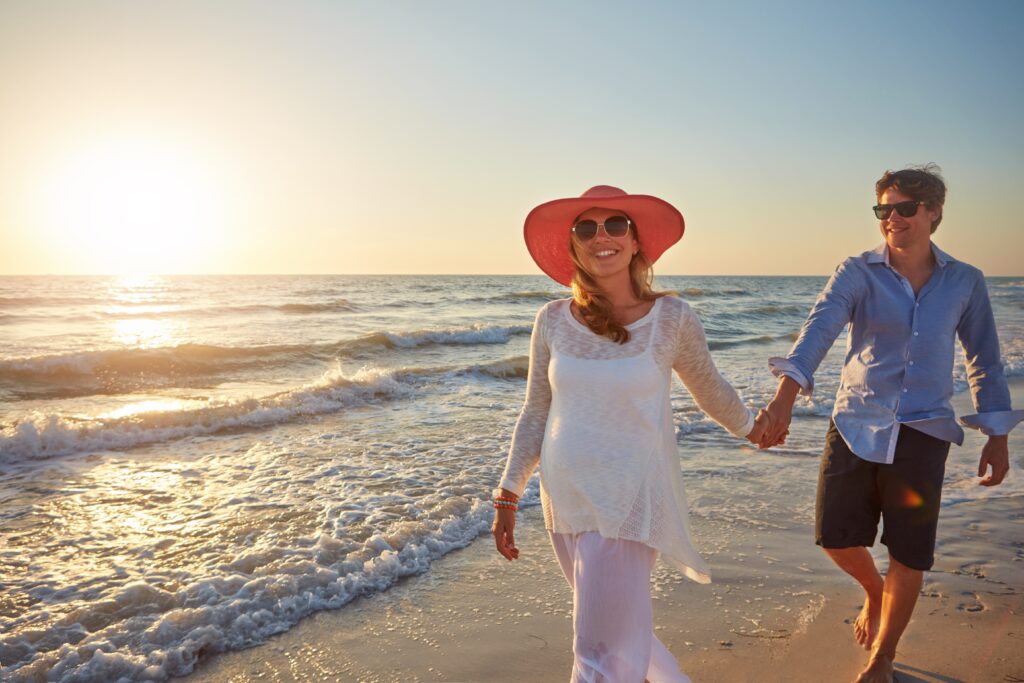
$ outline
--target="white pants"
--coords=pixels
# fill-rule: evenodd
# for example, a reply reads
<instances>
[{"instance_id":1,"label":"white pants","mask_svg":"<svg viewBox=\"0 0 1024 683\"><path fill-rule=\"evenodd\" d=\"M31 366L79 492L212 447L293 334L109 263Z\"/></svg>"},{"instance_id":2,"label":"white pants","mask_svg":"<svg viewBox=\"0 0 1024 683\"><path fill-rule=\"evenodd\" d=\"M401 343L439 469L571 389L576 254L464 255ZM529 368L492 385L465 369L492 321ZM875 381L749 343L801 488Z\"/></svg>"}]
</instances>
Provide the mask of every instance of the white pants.
<instances>
[{"instance_id":1,"label":"white pants","mask_svg":"<svg viewBox=\"0 0 1024 683\"><path fill-rule=\"evenodd\" d=\"M692 683L680 670L675 659L653 633L653 618L649 579L658 552L639 542L605 538L595 531L578 534L550 533L551 541L560 566L573 592L574 658L571 683L642 683L645 679L651 683Z\"/></svg>"}]
</instances>

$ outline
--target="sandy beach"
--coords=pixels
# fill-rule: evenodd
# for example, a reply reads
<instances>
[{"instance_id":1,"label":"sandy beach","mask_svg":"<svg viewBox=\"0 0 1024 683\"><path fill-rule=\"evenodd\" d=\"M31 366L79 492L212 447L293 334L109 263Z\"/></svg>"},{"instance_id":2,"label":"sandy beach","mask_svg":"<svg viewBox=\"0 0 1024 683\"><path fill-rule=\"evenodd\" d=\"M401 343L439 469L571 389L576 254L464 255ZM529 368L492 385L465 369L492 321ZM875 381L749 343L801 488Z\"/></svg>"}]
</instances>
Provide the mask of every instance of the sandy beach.
<instances>
[{"instance_id":1,"label":"sandy beach","mask_svg":"<svg viewBox=\"0 0 1024 683\"><path fill-rule=\"evenodd\" d=\"M486 537L435 562L428 573L404 580L386 592L362 598L340 610L318 613L257 648L214 656L200 663L189 683L261 681L564 681L571 667L571 595L553 557L538 507L522 512L517 537L522 559L511 564L499 557ZM714 570L714 583L705 587L686 581L659 563L653 581L656 632L694 681L852 681L867 657L853 641L851 625L860 608L862 593L813 544L812 519L795 519L789 524L768 521L741 533L729 525L704 530L702 550ZM897 664L899 682L963 683L1024 681L1024 534L1024 497L1015 496L964 502L944 508L940 520L936 567L926 577L915 615L902 641ZM963 448L952 451L950 458L976 459L983 439L970 432ZM1011 438L1012 477L1020 477L1024 449ZM1021 383L1013 383L1015 405L1021 405ZM875 544L874 556L884 558L885 547ZM958 410L965 411L964 397L958 397Z\"/></svg>"},{"instance_id":2,"label":"sandy beach","mask_svg":"<svg viewBox=\"0 0 1024 683\"><path fill-rule=\"evenodd\" d=\"M512 564L494 554L485 539L436 563L430 572L335 612L321 612L258 648L220 655L200 666L189 682L295 681L564 681L571 666L571 596L550 552L538 509L523 516L519 541L524 557ZM866 657L853 641L850 626L860 607L860 593L803 536L808 528L766 535L765 542L748 548L727 543L711 558L717 571L715 583L705 587L679 580L659 566L655 578L655 630L694 681L852 681ZM899 681L959 682L992 681L1010 682L1024 680L1024 626L1021 577L1024 572L1024 546L1019 539L1024 500L1010 497L987 504L967 503L948 511L943 520L938 563L927 576L915 616L900 646Z\"/></svg>"},{"instance_id":3,"label":"sandy beach","mask_svg":"<svg viewBox=\"0 0 1024 683\"><path fill-rule=\"evenodd\" d=\"M492 550L487 495L498 479L524 394L530 324L538 307L555 295L542 277L169 277L120 285L105 278L12 280L20 320L46 319L52 345L43 356L31 343L31 326L0 374L0 403L15 416L0 436L0 671L4 681L253 680L326 680L565 681L571 656L570 597L539 519L537 479L527 487L518 535L522 560L506 563ZM822 362L816 394L799 400L786 446L759 452L712 423L680 385L671 396L694 543L710 566L714 583L697 586L658 564L653 579L657 632L694 680L848 680L865 659L852 643L849 623L861 604L858 592L813 544L814 493L821 448L843 355L839 348ZM947 460L938 564L901 651L903 665L944 680L998 680L1021 675L1015 655L1021 579L1018 512L1024 499L1020 435L1011 436L1015 466L1007 482L993 491L977 486L978 433ZM666 277L663 285L685 293L704 317L716 363L750 406L763 405L775 388L764 358L786 353L822 278ZM92 350L87 341L104 334L110 291L169 309L167 325L185 325L192 345ZM1024 318L1020 315L1024 280L997 278L991 284L1016 405L1024 405ZM971 414L962 365L955 370L957 413ZM429 304L430 324L419 314Z\"/></svg>"}]
</instances>

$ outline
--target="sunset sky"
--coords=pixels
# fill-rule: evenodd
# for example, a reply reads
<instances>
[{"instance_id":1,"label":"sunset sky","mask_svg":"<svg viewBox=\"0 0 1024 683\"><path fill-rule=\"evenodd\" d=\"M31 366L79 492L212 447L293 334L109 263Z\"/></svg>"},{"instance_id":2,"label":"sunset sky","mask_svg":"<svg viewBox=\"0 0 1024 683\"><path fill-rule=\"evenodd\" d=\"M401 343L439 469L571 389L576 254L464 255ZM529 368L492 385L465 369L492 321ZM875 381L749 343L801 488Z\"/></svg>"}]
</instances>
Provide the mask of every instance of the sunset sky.
<instances>
[{"instance_id":1,"label":"sunset sky","mask_svg":"<svg viewBox=\"0 0 1024 683\"><path fill-rule=\"evenodd\" d=\"M930 162L940 163L949 186L945 218L935 238L942 248L996 276L1024 274L1024 2L640 2L58 2L0 1L0 274L143 273L537 273L521 241L522 220L533 205L604 183L662 197L680 208L687 220L686 236L656 267L662 274L827 274L844 256L870 248L882 240L871 212L874 182L885 169Z\"/></svg>"}]
</instances>

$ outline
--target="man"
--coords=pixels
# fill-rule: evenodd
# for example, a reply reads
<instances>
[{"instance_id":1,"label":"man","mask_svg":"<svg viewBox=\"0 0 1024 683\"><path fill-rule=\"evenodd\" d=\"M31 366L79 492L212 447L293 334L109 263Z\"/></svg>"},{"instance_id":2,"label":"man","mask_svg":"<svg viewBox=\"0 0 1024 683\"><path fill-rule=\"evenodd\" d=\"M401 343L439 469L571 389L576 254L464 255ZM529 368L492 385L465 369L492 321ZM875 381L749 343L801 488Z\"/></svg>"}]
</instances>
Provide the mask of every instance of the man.
<instances>
[{"instance_id":1,"label":"man","mask_svg":"<svg viewBox=\"0 0 1024 683\"><path fill-rule=\"evenodd\" d=\"M966 352L968 378L977 414L961 418L962 423L989 435L979 462L980 485L997 486L1009 470L1007 435L1024 416L1024 411L1013 411L1002 367L996 329L982 272L942 252L930 239L941 221L946 189L935 165L886 173L876 184L876 213L885 242L877 248L844 261L821 292L788 357L769 359L770 368L780 379L776 395L766 409L771 421L761 447L783 442L797 393L811 394L815 370L845 326L850 325L849 344L821 463L816 506L816 541L831 559L861 584L867 597L854 626L855 639L872 654L857 683L892 682L897 644L911 617L926 570L931 569L945 462L951 441L961 445L964 437L951 406L955 341L958 336ZM866 546L873 546L880 515L890 563L883 581Z\"/></svg>"}]
</instances>

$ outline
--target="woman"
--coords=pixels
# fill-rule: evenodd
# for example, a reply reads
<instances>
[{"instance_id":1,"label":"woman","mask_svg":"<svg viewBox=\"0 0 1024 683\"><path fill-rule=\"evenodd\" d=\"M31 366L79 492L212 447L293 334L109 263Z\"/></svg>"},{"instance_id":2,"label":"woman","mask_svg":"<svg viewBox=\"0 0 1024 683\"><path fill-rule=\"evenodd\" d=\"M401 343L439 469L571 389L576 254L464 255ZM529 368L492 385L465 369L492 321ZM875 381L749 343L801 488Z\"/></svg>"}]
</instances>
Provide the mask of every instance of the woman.
<instances>
[{"instance_id":1,"label":"woman","mask_svg":"<svg viewBox=\"0 0 1024 683\"><path fill-rule=\"evenodd\" d=\"M700 407L729 431L757 443L766 426L762 415L757 421L713 365L700 321L682 299L651 291L651 264L683 235L684 223L681 213L664 200L598 185L577 198L553 200L537 207L527 216L524 232L529 251L541 269L559 283L572 286L573 298L548 303L538 313L532 335L526 402L517 422L506 467L494 501L496 512L493 531L498 552L511 561L520 555L514 543L515 510L528 480L539 462L543 513L560 566L574 592L574 661L572 682L654 683L690 681L653 633L649 577L657 554L692 580L709 583L708 568L691 544L686 501L670 407L671 370L675 370Z\"/></svg>"}]
</instances>

